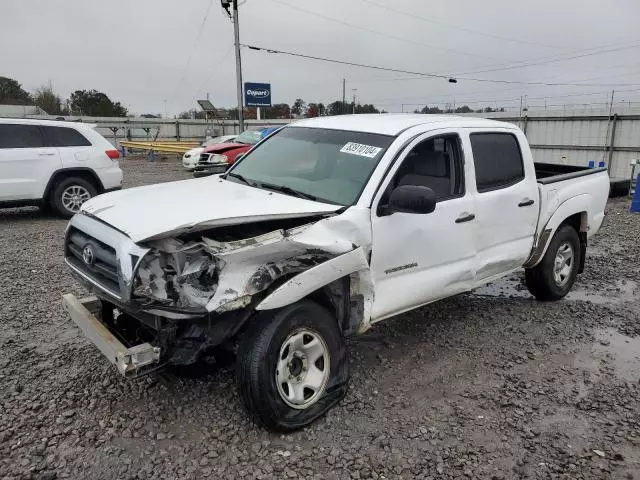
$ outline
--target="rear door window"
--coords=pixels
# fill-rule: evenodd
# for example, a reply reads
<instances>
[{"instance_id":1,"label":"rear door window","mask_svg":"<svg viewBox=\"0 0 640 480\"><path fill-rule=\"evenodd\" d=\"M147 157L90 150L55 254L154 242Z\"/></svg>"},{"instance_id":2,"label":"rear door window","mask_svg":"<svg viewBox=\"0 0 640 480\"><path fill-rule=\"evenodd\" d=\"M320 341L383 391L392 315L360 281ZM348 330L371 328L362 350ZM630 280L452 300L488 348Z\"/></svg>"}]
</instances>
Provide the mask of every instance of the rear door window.
<instances>
[{"instance_id":1,"label":"rear door window","mask_svg":"<svg viewBox=\"0 0 640 480\"><path fill-rule=\"evenodd\" d=\"M0 124L0 148L6 149L17 148L39 148L44 146L43 138L40 130L37 125L5 124Z\"/></svg>"},{"instance_id":2,"label":"rear door window","mask_svg":"<svg viewBox=\"0 0 640 480\"><path fill-rule=\"evenodd\" d=\"M489 132L490 133L472 133L470 137L475 166L477 190L481 193L510 186L524 179L524 167L521 153L517 138L513 134Z\"/></svg>"},{"instance_id":3,"label":"rear door window","mask_svg":"<svg viewBox=\"0 0 640 480\"><path fill-rule=\"evenodd\" d=\"M91 146L91 142L78 131L72 128L66 127L61 127L43 126L42 128L47 146L56 147L68 147L87 146Z\"/></svg>"}]
</instances>

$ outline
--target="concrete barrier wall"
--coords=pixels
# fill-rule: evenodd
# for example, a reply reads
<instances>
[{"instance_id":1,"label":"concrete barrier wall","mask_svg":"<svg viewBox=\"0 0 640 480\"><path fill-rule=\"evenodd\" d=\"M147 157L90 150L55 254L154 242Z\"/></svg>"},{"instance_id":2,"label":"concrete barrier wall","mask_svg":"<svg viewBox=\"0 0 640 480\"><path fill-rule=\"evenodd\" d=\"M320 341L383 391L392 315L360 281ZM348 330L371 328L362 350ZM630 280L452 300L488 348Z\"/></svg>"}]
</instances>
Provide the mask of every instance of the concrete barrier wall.
<instances>
[{"instance_id":1,"label":"concrete barrier wall","mask_svg":"<svg viewBox=\"0 0 640 480\"><path fill-rule=\"evenodd\" d=\"M629 179L632 160L640 159L640 111L626 109L618 111L614 110L611 115L601 113L529 112L521 118L507 112L498 112L478 114L463 114L463 116L479 116L514 123L524 130L531 145L535 160L541 162L588 166L589 161L610 163L610 174L612 178ZM67 117L68 120L95 123L99 132L117 146L122 139L139 140L153 139L202 141L208 134L212 136L239 133L238 122L229 120L210 122L202 120L150 119L143 118ZM281 119L277 120L250 120L246 122L249 129L286 124L296 120ZM31 116L29 118L52 118Z\"/></svg>"}]
</instances>

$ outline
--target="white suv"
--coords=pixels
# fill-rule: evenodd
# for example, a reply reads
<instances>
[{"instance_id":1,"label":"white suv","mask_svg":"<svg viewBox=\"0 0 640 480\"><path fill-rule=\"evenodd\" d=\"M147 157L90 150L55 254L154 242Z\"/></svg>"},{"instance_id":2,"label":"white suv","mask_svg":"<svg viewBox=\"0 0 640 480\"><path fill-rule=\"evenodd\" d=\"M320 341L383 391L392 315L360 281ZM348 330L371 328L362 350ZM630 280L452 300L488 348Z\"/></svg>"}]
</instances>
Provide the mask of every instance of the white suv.
<instances>
[{"instance_id":1,"label":"white suv","mask_svg":"<svg viewBox=\"0 0 640 480\"><path fill-rule=\"evenodd\" d=\"M83 202L99 194L121 188L122 174L118 161L119 151L94 129L95 125L71 122L0 118L0 207L10 207L32 205L51 208L58 214L67 218L78 212Z\"/></svg>"}]
</instances>

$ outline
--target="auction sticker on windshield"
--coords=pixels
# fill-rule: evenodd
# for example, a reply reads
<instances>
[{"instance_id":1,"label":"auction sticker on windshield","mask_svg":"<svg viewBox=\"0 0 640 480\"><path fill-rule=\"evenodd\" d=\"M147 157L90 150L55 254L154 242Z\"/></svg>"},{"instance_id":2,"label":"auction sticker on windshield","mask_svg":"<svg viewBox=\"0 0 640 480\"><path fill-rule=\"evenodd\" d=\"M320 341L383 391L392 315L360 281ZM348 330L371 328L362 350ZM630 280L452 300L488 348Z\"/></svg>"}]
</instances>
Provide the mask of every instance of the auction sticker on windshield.
<instances>
[{"instance_id":1,"label":"auction sticker on windshield","mask_svg":"<svg viewBox=\"0 0 640 480\"><path fill-rule=\"evenodd\" d=\"M373 158L383 149L378 147L362 144L351 142L349 142L341 148L340 152L355 155L362 156L370 158Z\"/></svg>"}]
</instances>

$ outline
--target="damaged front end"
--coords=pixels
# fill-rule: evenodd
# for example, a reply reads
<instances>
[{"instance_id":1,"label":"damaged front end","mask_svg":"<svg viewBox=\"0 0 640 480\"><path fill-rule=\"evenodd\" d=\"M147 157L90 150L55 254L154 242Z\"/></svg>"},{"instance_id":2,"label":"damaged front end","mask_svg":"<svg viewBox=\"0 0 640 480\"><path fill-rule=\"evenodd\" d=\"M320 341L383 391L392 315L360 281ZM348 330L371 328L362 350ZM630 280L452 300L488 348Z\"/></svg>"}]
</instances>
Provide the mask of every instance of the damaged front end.
<instances>
[{"instance_id":1,"label":"damaged front end","mask_svg":"<svg viewBox=\"0 0 640 480\"><path fill-rule=\"evenodd\" d=\"M368 211L352 208L339 215L283 219L179 233L172 237L148 241L142 245L134 244L125 235L86 215L74 216L67 233L66 261L77 276L92 288L102 302L101 321L125 345L134 346L144 342L160 350L158 364L186 365L194 362L209 349L234 338L257 309L272 309L310 295L333 310L344 329L350 331L366 323L372 296L367 260L370 246L370 232L367 227ZM90 262L83 261L88 248L94 254Z\"/></svg>"}]
</instances>

